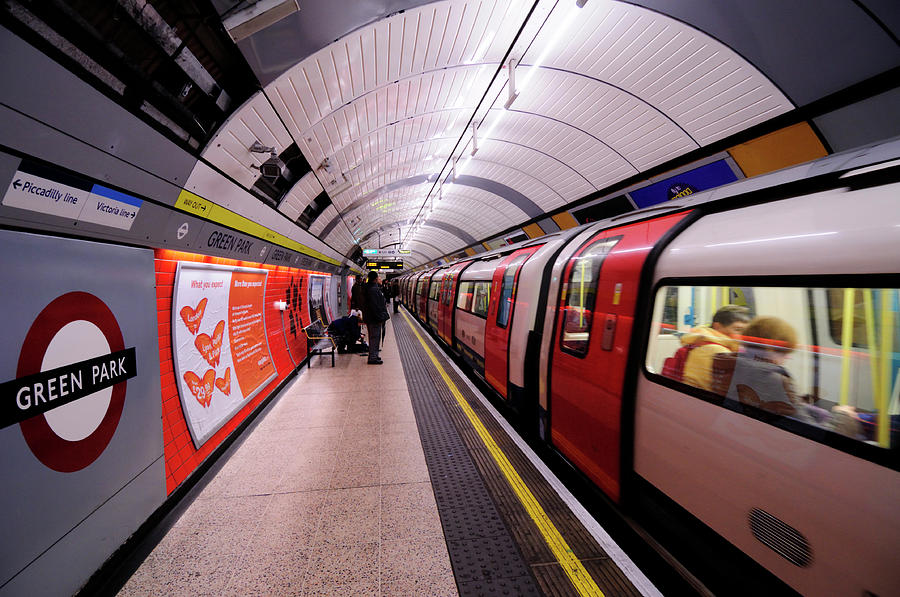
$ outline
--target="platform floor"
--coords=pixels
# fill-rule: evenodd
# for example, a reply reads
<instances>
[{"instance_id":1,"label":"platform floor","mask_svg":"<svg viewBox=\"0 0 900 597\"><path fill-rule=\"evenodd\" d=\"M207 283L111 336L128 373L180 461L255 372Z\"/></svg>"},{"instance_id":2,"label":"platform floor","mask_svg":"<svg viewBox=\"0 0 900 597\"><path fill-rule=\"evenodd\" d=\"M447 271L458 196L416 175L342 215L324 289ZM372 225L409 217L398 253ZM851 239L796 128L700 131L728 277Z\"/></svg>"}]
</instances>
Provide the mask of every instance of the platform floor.
<instances>
[{"instance_id":1,"label":"platform floor","mask_svg":"<svg viewBox=\"0 0 900 597\"><path fill-rule=\"evenodd\" d=\"M508 429L414 321L401 310L388 324L381 365L367 365L364 355L337 355L334 369L330 357L315 357L269 406L187 498L176 519L117 594L121 595L371 595L375 596L536 595L656 595L660 594L560 486Z\"/></svg>"}]
</instances>

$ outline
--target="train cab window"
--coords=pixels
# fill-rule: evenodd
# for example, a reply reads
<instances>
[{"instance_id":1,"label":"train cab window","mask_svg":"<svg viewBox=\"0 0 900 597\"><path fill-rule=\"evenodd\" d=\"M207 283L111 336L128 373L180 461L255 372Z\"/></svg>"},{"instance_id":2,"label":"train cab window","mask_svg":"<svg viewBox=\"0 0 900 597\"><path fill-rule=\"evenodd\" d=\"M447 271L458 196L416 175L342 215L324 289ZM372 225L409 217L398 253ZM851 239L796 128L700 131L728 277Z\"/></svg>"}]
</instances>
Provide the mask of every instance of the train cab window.
<instances>
[{"instance_id":1,"label":"train cab window","mask_svg":"<svg viewBox=\"0 0 900 597\"><path fill-rule=\"evenodd\" d=\"M656 294L645 365L646 372L664 377L685 393L810 438L836 445L829 437L838 434L858 441L849 444L896 450L900 445L900 316L898 289L775 287L720 287L716 286L661 286Z\"/></svg>"},{"instance_id":2,"label":"train cab window","mask_svg":"<svg viewBox=\"0 0 900 597\"><path fill-rule=\"evenodd\" d=\"M590 338L592 315L595 304L597 282L601 266L606 256L619 241L619 237L611 239L602 239L589 245L570 260L568 278L563 287L564 310L561 348L566 351L578 355L586 354Z\"/></svg>"},{"instance_id":3,"label":"train cab window","mask_svg":"<svg viewBox=\"0 0 900 597\"><path fill-rule=\"evenodd\" d=\"M507 266L502 279L501 284L497 317L497 325L501 327L507 327L512 306L515 299L515 279L518 271L522 264L526 261L530 254L522 254L513 259Z\"/></svg>"}]
</instances>

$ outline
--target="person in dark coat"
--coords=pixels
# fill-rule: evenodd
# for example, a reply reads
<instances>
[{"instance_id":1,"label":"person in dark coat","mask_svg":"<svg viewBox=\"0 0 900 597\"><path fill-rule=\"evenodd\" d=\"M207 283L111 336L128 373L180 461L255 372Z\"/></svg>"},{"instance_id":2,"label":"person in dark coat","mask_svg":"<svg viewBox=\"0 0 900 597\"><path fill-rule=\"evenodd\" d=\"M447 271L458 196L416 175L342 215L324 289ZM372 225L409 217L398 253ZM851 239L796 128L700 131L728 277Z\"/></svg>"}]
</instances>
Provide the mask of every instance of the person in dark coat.
<instances>
[{"instance_id":1,"label":"person in dark coat","mask_svg":"<svg viewBox=\"0 0 900 597\"><path fill-rule=\"evenodd\" d=\"M368 283L363 286L363 317L366 324L369 338L369 349L368 364L379 364L383 362L379 356L380 346L384 324L390 317L387 311L384 295L380 286L377 272L371 271L368 275Z\"/></svg>"},{"instance_id":2,"label":"person in dark coat","mask_svg":"<svg viewBox=\"0 0 900 597\"><path fill-rule=\"evenodd\" d=\"M339 353L356 352L355 348L361 336L359 324L358 311L353 310L348 316L335 320L328 326L328 330L334 340Z\"/></svg>"},{"instance_id":3,"label":"person in dark coat","mask_svg":"<svg viewBox=\"0 0 900 597\"><path fill-rule=\"evenodd\" d=\"M358 310L362 313L364 300L363 293L364 282L362 274L357 274L350 293L350 310Z\"/></svg>"},{"instance_id":4,"label":"person in dark coat","mask_svg":"<svg viewBox=\"0 0 900 597\"><path fill-rule=\"evenodd\" d=\"M400 300L400 291L398 279L394 279L391 289L391 292L393 304L393 312L398 314L398 308Z\"/></svg>"}]
</instances>

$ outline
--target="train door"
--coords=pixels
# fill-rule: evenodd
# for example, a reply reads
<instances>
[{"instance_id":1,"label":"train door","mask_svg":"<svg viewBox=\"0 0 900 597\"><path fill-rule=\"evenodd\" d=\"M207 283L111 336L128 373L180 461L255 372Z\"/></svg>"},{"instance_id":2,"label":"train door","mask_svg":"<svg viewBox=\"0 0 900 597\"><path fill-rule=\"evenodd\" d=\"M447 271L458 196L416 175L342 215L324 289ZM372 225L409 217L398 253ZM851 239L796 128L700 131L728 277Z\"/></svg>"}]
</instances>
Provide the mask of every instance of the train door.
<instances>
[{"instance_id":1,"label":"train door","mask_svg":"<svg viewBox=\"0 0 900 597\"><path fill-rule=\"evenodd\" d=\"M439 321L438 333L440 338L449 345L452 345L453 331L453 311L455 300L457 284L459 276L462 272L471 262L465 262L451 267L445 275L441 291Z\"/></svg>"},{"instance_id":2,"label":"train door","mask_svg":"<svg viewBox=\"0 0 900 597\"><path fill-rule=\"evenodd\" d=\"M493 274L491 295L493 299L490 304L487 316L485 334L485 379L504 398L508 397L507 381L508 377L509 334L515 301L515 294L520 268L529 257L541 247L535 246L513 252L502 261Z\"/></svg>"},{"instance_id":3,"label":"train door","mask_svg":"<svg viewBox=\"0 0 900 597\"><path fill-rule=\"evenodd\" d=\"M549 372L549 410L550 438L554 446L614 500L620 499L620 481L622 391L641 272L647 256L655 243L686 214L681 213L600 232L593 236L576 251L565 265L557 309Z\"/></svg>"},{"instance_id":4,"label":"train door","mask_svg":"<svg viewBox=\"0 0 900 597\"><path fill-rule=\"evenodd\" d=\"M427 308L428 311L427 324L434 332L438 331L440 296L443 280L446 274L446 270L438 270L431 278L429 282Z\"/></svg>"},{"instance_id":5,"label":"train door","mask_svg":"<svg viewBox=\"0 0 900 597\"><path fill-rule=\"evenodd\" d=\"M416 312L419 318L423 323L427 323L427 319L428 315L427 310L428 301L429 283L434 271L430 270L421 275L417 283L415 299Z\"/></svg>"}]
</instances>

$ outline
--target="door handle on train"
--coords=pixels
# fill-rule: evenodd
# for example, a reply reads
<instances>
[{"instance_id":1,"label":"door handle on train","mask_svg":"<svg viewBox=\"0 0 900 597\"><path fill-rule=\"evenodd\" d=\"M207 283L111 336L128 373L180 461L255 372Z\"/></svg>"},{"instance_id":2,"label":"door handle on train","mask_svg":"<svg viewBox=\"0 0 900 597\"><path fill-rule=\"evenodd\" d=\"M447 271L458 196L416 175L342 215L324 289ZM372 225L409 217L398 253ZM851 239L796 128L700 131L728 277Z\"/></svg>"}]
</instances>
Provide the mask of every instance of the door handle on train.
<instances>
[{"instance_id":1,"label":"door handle on train","mask_svg":"<svg viewBox=\"0 0 900 597\"><path fill-rule=\"evenodd\" d=\"M613 314L607 314L605 318L601 343L601 349L607 351L611 351L613 347L613 343L617 320L617 315Z\"/></svg>"}]
</instances>

